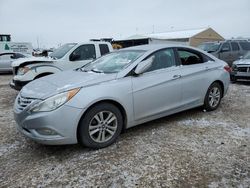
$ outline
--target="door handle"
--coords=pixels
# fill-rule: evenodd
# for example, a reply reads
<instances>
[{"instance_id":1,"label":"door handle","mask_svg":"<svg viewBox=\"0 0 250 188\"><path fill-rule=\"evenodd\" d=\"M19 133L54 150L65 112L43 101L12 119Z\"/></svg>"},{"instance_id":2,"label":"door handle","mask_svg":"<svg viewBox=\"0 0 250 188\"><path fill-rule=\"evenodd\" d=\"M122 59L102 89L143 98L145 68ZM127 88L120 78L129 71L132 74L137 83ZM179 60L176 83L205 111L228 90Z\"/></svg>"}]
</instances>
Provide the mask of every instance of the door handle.
<instances>
[{"instance_id":1,"label":"door handle","mask_svg":"<svg viewBox=\"0 0 250 188\"><path fill-rule=\"evenodd\" d=\"M181 78L181 75L174 75L173 78L176 79Z\"/></svg>"}]
</instances>

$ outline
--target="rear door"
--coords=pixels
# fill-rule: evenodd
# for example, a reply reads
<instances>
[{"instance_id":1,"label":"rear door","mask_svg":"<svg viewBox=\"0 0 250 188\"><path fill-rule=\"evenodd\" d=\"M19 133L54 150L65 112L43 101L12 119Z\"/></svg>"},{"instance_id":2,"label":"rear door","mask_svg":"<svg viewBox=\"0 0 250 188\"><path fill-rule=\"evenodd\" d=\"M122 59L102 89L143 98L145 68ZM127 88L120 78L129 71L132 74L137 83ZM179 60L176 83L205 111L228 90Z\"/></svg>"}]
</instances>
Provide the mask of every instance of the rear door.
<instances>
[{"instance_id":1,"label":"rear door","mask_svg":"<svg viewBox=\"0 0 250 188\"><path fill-rule=\"evenodd\" d=\"M214 60L213 60L209 57L197 51L191 49L183 48L177 48L177 53L182 66L181 67L181 75L182 89L181 94L182 92L182 105L187 106L196 106L203 103L203 100L206 92L209 86L209 81L210 81L209 77L211 73L210 71L212 71L216 66Z\"/></svg>"},{"instance_id":2,"label":"rear door","mask_svg":"<svg viewBox=\"0 0 250 188\"><path fill-rule=\"evenodd\" d=\"M174 109L180 107L181 93L180 68L177 64L175 57L174 50L170 48L161 50L154 53L148 57L155 56L154 61L151 67L144 73L138 76L132 77L132 84L134 104L134 108L135 120L140 120L154 116L160 115L168 111L174 110Z\"/></svg>"}]
</instances>

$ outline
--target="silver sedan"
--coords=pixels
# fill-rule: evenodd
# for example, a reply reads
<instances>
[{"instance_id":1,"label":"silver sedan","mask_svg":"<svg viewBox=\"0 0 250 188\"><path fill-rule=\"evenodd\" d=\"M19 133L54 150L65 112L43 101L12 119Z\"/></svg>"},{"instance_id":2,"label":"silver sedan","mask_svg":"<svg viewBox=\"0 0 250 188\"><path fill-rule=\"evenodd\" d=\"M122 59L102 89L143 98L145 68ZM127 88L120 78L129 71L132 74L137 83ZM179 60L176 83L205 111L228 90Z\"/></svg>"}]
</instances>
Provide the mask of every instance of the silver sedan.
<instances>
[{"instance_id":1,"label":"silver sedan","mask_svg":"<svg viewBox=\"0 0 250 188\"><path fill-rule=\"evenodd\" d=\"M230 69L226 63L206 53L194 48L184 46L168 45L147 45L123 49L106 55L76 70L67 71L45 77L34 81L25 86L20 92L15 101L14 110L14 116L17 123L17 128L26 136L40 143L56 145L59 144L70 144L79 143L85 146L93 148L100 148L105 147L115 142L122 130L152 120L195 107L202 106L209 111L217 109L223 97L227 93L230 77L229 73Z\"/></svg>"},{"instance_id":2,"label":"silver sedan","mask_svg":"<svg viewBox=\"0 0 250 188\"><path fill-rule=\"evenodd\" d=\"M11 67L12 62L20 58L23 58L31 56L27 54L25 54L14 52L8 52L6 53L0 53L0 72L12 72L12 65Z\"/></svg>"}]
</instances>

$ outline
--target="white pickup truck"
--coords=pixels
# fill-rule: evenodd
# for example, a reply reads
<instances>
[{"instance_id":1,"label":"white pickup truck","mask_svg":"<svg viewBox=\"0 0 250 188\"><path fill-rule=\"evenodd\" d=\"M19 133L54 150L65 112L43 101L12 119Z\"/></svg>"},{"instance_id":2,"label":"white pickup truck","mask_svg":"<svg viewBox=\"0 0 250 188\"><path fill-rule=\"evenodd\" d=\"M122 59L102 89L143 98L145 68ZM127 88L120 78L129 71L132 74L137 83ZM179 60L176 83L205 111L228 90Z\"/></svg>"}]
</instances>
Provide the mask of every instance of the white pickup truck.
<instances>
[{"instance_id":1,"label":"white pickup truck","mask_svg":"<svg viewBox=\"0 0 250 188\"><path fill-rule=\"evenodd\" d=\"M85 65L88 63L101 56L112 51L113 49L111 44L106 42L89 42L85 43L68 43L62 46L49 55L49 57L35 57L25 58L17 60L12 63L13 72L14 76L10 84L11 87L17 90L19 90L25 85L31 81L35 79L62 71L71 69L75 69Z\"/></svg>"}]
</instances>

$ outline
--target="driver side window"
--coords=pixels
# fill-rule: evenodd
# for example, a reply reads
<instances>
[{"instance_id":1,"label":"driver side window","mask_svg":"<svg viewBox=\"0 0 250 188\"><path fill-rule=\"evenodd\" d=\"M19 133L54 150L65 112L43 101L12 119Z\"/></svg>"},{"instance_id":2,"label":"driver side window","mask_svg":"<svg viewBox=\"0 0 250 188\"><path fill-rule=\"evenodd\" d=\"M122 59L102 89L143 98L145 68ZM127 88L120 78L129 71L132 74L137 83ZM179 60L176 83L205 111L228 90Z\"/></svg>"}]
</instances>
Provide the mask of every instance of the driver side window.
<instances>
[{"instance_id":1,"label":"driver side window","mask_svg":"<svg viewBox=\"0 0 250 188\"><path fill-rule=\"evenodd\" d=\"M96 58L95 47L93 44L89 44L87 45L83 45L79 47L75 50L73 52L70 56L70 61L78 61L94 59Z\"/></svg>"},{"instance_id":2,"label":"driver side window","mask_svg":"<svg viewBox=\"0 0 250 188\"><path fill-rule=\"evenodd\" d=\"M155 56L154 60L151 67L145 72L155 71L154 70L162 69L174 66L176 66L174 51L173 49L165 49L156 52L149 57Z\"/></svg>"}]
</instances>

